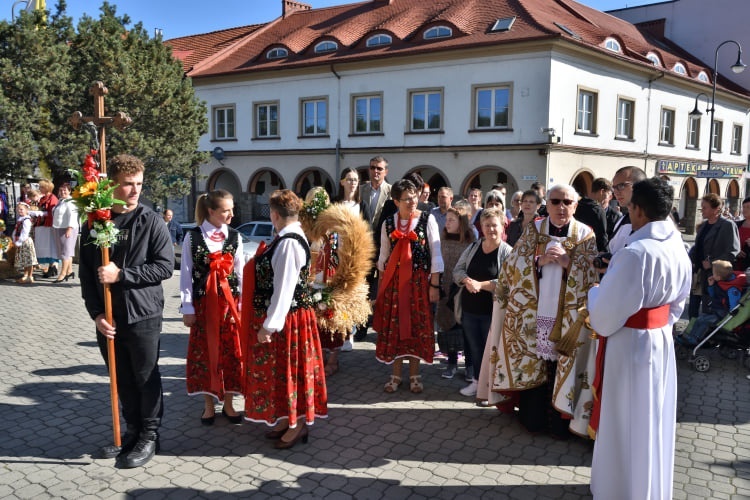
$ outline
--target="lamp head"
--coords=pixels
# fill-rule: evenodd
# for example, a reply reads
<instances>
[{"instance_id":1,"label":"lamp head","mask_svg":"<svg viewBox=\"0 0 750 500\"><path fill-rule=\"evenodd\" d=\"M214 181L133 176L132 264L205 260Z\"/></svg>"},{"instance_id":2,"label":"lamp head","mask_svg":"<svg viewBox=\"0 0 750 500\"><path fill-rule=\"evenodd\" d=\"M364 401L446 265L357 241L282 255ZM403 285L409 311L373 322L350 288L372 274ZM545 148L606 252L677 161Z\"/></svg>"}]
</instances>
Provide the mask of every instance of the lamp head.
<instances>
[{"instance_id":1,"label":"lamp head","mask_svg":"<svg viewBox=\"0 0 750 500\"><path fill-rule=\"evenodd\" d=\"M697 104L697 100L694 108L689 114L689 116L695 118L699 118L701 117L703 113L698 109Z\"/></svg>"},{"instance_id":2,"label":"lamp head","mask_svg":"<svg viewBox=\"0 0 750 500\"><path fill-rule=\"evenodd\" d=\"M742 73L745 70L746 66L742 61L741 58L741 52L738 53L738 58L735 64L731 66L732 71L736 74Z\"/></svg>"}]
</instances>

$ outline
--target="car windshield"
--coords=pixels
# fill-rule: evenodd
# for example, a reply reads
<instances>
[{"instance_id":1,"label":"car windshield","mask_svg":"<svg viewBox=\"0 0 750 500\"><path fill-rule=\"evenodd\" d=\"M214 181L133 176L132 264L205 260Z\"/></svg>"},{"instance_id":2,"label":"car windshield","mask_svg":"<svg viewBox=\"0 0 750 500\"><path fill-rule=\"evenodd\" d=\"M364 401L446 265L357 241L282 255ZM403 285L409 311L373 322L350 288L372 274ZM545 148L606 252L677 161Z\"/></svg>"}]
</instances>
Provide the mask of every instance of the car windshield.
<instances>
[{"instance_id":1,"label":"car windshield","mask_svg":"<svg viewBox=\"0 0 750 500\"><path fill-rule=\"evenodd\" d=\"M269 224L260 224L262 225L258 225L255 232L255 236L272 236L273 226Z\"/></svg>"}]
</instances>

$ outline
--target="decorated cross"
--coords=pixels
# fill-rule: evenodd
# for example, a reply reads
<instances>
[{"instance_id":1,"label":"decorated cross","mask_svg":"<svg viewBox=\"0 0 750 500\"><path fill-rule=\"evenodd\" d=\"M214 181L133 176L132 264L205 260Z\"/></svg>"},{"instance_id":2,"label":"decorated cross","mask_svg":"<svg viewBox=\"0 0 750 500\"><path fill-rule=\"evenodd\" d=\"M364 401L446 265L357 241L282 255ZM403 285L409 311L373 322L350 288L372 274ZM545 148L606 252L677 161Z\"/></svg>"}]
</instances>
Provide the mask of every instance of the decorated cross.
<instances>
[{"instance_id":1,"label":"decorated cross","mask_svg":"<svg viewBox=\"0 0 750 500\"><path fill-rule=\"evenodd\" d=\"M114 198L115 183L106 178L106 128L111 125L121 130L132 124L132 119L123 112L119 112L112 116L105 116L104 97L109 92L103 82L97 81L90 87L89 92L94 98L94 116L85 116L79 111L74 112L69 119L69 123L77 130L84 126L92 135L93 147L91 153L87 156L81 171L74 171L79 181L73 192L73 199L81 212L87 214L89 223L89 237L101 250L103 267L109 264L109 248L116 240L118 230L111 218L110 210L113 205L125 203ZM110 378L110 391L114 441L115 446L121 447L114 338L107 338L108 365ZM110 325L114 324L110 286L104 283L104 294L105 318ZM99 158L99 170L94 157L98 150Z\"/></svg>"},{"instance_id":2,"label":"decorated cross","mask_svg":"<svg viewBox=\"0 0 750 500\"><path fill-rule=\"evenodd\" d=\"M97 81L90 87L89 92L94 98L94 111L93 116L85 116L79 111L74 112L68 120L71 125L77 130L82 126L89 123L93 124L99 131L99 146L100 166L102 174L106 174L106 148L105 144L106 136L106 127L111 125L121 131L132 123L132 119L124 112L117 112L113 117L105 116L104 97L108 94L108 90L102 81Z\"/></svg>"}]
</instances>

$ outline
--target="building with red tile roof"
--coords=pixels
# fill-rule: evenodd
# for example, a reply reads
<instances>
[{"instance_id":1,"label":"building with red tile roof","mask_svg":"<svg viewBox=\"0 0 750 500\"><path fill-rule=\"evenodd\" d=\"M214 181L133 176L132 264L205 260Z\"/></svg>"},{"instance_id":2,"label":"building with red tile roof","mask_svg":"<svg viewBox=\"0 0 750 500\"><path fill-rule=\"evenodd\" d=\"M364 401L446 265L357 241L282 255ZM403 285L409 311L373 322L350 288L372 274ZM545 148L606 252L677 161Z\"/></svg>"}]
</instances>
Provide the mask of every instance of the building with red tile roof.
<instances>
[{"instance_id":1,"label":"building with red tile roof","mask_svg":"<svg viewBox=\"0 0 750 500\"><path fill-rule=\"evenodd\" d=\"M381 154L390 159L390 180L418 170L435 191L446 184L462 195L471 185L487 190L493 183L504 182L510 192L528 187L533 181L571 183L585 194L594 177L611 177L618 168L632 164L670 178L679 196L680 213L695 221L697 201L705 190L717 193L737 206L742 198L750 97L744 89L722 78L718 83L716 124L710 134L707 118L689 117L697 94L711 91L712 69L674 43L648 29L569 0L374 0L317 9L299 2L283 0L281 16L267 23L169 40L200 96L210 108L210 132L201 141L201 148L218 153L202 168L207 188L222 187L234 192L242 221L266 216L269 191L285 186L303 194L312 185L324 185L330 192L338 189L338 174L345 166L358 168L366 180L369 157ZM699 177L710 143L720 178Z\"/></svg>"}]
</instances>

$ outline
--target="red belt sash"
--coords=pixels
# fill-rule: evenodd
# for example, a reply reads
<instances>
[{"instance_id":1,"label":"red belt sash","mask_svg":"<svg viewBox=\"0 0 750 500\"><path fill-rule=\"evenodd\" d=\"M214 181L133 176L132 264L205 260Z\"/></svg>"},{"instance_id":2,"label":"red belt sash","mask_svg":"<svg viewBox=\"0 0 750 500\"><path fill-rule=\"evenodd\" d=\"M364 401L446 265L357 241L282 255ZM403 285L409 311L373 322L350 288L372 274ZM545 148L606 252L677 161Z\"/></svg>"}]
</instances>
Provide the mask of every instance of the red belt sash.
<instances>
[{"instance_id":1,"label":"red belt sash","mask_svg":"<svg viewBox=\"0 0 750 500\"><path fill-rule=\"evenodd\" d=\"M606 349L606 337L598 336L599 342L595 361L596 367L595 376L592 385L594 403L589 422L589 433L590 437L594 438L598 429L600 418L604 368L604 364ZM643 308L628 318L624 326L637 329L649 329L660 328L668 324L670 307L669 303L664 305L651 308Z\"/></svg>"},{"instance_id":2,"label":"red belt sash","mask_svg":"<svg viewBox=\"0 0 750 500\"><path fill-rule=\"evenodd\" d=\"M392 232L391 237L398 240L388 261L376 300L377 305L383 305L383 296L398 272L398 290L395 299L398 303L399 333L399 339L404 340L412 337L411 320L411 304L412 258L411 242L417 240L417 234L412 230L404 232L397 229ZM385 327L383 315L376 313L373 319L373 329L378 332L382 332Z\"/></svg>"}]
</instances>

